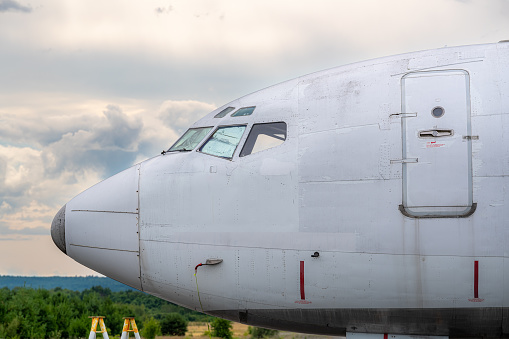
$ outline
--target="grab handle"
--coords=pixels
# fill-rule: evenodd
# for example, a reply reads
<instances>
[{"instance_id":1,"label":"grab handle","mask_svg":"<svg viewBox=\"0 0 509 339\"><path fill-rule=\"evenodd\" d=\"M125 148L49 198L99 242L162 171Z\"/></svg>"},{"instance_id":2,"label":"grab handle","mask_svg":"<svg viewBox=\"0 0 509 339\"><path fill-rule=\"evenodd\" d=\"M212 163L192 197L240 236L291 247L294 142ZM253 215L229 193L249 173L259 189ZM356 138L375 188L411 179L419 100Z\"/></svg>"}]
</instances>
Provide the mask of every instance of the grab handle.
<instances>
[{"instance_id":1,"label":"grab handle","mask_svg":"<svg viewBox=\"0 0 509 339\"><path fill-rule=\"evenodd\" d=\"M454 133L452 129L430 129L432 130L419 131L419 137L422 138L432 138L443 137L452 136Z\"/></svg>"}]
</instances>

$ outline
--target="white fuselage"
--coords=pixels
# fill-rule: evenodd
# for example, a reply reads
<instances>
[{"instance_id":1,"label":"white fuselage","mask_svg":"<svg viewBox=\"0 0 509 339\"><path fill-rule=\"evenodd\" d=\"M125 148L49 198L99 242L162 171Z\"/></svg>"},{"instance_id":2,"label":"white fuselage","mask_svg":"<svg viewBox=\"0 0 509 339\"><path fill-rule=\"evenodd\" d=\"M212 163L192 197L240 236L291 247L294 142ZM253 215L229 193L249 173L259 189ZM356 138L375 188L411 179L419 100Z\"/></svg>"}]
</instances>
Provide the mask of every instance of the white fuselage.
<instances>
[{"instance_id":1,"label":"white fuselage","mask_svg":"<svg viewBox=\"0 0 509 339\"><path fill-rule=\"evenodd\" d=\"M95 186L69 201L56 218L65 231L63 251L75 260L99 272L141 290L186 307L254 325L314 333L342 334L349 332L460 336L508 336L509 328L509 242L509 42L432 50L372 60L311 74L270 87L228 103L196 122L191 128L213 127L192 151L169 152L136 165ZM280 145L239 157L253 125L286 122L286 136ZM221 126L246 126L230 159L204 153L206 142ZM256 106L251 115L213 117L227 107L240 108ZM198 267L199 301L194 273L197 265L209 259L223 259L219 264Z\"/></svg>"}]
</instances>

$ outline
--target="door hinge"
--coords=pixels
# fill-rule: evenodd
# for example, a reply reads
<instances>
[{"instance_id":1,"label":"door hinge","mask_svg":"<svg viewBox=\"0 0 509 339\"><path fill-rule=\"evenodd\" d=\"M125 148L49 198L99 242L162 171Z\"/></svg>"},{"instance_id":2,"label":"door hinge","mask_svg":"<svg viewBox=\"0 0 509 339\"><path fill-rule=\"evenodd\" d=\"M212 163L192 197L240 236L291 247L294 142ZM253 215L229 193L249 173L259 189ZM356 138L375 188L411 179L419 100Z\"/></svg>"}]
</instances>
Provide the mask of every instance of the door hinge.
<instances>
[{"instance_id":1,"label":"door hinge","mask_svg":"<svg viewBox=\"0 0 509 339\"><path fill-rule=\"evenodd\" d=\"M479 136L477 135L473 136L468 135L461 137L465 140L479 140Z\"/></svg>"}]
</instances>

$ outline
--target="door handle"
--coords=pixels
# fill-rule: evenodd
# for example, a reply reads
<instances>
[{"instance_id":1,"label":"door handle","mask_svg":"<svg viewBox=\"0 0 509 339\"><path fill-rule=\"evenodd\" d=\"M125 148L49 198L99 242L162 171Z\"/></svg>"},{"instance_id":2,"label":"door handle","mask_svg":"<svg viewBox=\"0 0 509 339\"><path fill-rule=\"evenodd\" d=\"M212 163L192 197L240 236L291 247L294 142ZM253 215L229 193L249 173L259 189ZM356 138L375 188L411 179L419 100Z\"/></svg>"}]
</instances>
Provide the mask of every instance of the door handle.
<instances>
[{"instance_id":1,"label":"door handle","mask_svg":"<svg viewBox=\"0 0 509 339\"><path fill-rule=\"evenodd\" d=\"M433 129L429 130L419 131L419 137L422 138L433 138L451 136L455 133L452 129Z\"/></svg>"}]
</instances>

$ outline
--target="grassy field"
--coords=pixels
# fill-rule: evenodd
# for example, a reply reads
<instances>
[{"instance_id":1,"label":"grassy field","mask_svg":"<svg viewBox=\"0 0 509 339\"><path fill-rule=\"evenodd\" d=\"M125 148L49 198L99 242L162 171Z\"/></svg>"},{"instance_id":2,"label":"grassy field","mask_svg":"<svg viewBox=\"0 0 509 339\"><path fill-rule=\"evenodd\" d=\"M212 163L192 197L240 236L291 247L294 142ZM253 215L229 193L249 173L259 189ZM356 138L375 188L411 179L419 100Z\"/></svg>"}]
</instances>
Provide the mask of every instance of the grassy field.
<instances>
[{"instance_id":1,"label":"grassy field","mask_svg":"<svg viewBox=\"0 0 509 339\"><path fill-rule=\"evenodd\" d=\"M208 331L207 323L189 323L188 328L188 332L186 333L186 337L199 337L204 336L204 332ZM243 324L237 323L232 323L233 327L233 336L236 338L241 338L248 337L248 326ZM208 336L204 337L208 339Z\"/></svg>"},{"instance_id":2,"label":"grassy field","mask_svg":"<svg viewBox=\"0 0 509 339\"><path fill-rule=\"evenodd\" d=\"M209 337L203 334L208 330L207 323L197 323L191 322L188 326L188 330L185 337L181 337L159 336L155 338L160 339L193 338L196 339L208 339ZM313 335L290 332L280 332L276 338L287 339L330 339L335 337L325 336ZM233 337L239 339L247 339L251 337L248 333L248 326L243 324L237 323L232 323L233 327Z\"/></svg>"}]
</instances>

